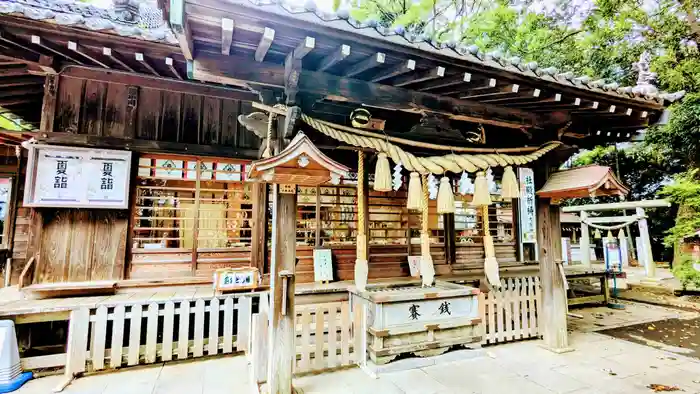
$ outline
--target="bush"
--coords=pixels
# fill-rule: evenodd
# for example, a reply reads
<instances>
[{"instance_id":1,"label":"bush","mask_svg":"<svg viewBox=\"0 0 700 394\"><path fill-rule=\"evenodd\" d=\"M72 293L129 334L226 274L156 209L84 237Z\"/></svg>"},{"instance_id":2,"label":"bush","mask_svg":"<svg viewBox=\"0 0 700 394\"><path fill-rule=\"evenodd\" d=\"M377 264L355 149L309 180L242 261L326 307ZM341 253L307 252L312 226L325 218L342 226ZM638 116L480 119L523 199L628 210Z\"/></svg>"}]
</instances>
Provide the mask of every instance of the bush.
<instances>
[{"instance_id":1,"label":"bush","mask_svg":"<svg viewBox=\"0 0 700 394\"><path fill-rule=\"evenodd\" d=\"M686 290L689 285L691 285L696 288L700 289L700 271L696 270L694 266L696 262L690 255L683 255L680 259L680 263L675 263L674 261L672 272L675 277L680 280L683 291Z\"/></svg>"}]
</instances>

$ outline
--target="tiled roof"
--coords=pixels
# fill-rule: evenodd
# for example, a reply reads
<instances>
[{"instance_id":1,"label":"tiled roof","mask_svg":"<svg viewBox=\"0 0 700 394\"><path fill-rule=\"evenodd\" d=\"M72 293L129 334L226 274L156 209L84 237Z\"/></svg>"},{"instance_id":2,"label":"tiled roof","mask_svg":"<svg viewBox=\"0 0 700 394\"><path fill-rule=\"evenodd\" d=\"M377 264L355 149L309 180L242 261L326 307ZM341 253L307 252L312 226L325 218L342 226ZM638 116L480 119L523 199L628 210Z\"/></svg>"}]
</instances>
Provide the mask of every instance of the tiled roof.
<instances>
[{"instance_id":1,"label":"tiled roof","mask_svg":"<svg viewBox=\"0 0 700 394\"><path fill-rule=\"evenodd\" d=\"M139 1L129 1L131 7L138 10L134 12L100 8L92 5L71 0L0 0L0 14L7 14L68 26L116 34L121 36L138 38L150 41L176 44L177 41L169 27L163 20L162 12L156 8L144 7L138 8Z\"/></svg>"},{"instance_id":2,"label":"tiled roof","mask_svg":"<svg viewBox=\"0 0 700 394\"><path fill-rule=\"evenodd\" d=\"M604 80L588 76L578 76L571 72L561 72L554 67L542 68L535 62L523 62L519 57L505 57L499 52L482 53L476 45L467 45L451 42L438 43L427 36L413 33L402 28L393 28L382 26L375 21L362 22L353 19L347 9L341 9L336 12L318 10L313 0L308 0L302 5L295 3L287 3L283 0L229 0L229 4L238 4L248 7L252 6L264 11L284 15L306 23L312 23L342 30L349 30L368 37L427 51L525 76L532 77L576 88L620 97L657 102L673 102L683 97L684 91L673 93L657 92L655 88L649 85L629 86L621 86L616 82L609 83Z\"/></svg>"},{"instance_id":3,"label":"tiled roof","mask_svg":"<svg viewBox=\"0 0 700 394\"><path fill-rule=\"evenodd\" d=\"M540 197L561 198L582 198L596 196L615 195L624 196L629 192L629 188L622 184L617 178L610 168L606 166L591 165L556 172L551 175L543 187L537 193Z\"/></svg>"}]
</instances>

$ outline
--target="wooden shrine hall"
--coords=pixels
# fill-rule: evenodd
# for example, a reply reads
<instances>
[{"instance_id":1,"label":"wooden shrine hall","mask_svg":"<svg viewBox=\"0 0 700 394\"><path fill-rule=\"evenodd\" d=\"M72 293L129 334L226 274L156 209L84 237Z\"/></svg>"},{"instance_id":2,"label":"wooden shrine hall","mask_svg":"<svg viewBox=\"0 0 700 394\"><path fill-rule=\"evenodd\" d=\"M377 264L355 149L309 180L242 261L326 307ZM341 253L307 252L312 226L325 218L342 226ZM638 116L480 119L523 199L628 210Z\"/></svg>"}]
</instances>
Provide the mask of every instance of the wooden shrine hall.
<instances>
[{"instance_id":1,"label":"wooden shrine hall","mask_svg":"<svg viewBox=\"0 0 700 394\"><path fill-rule=\"evenodd\" d=\"M404 331L358 329L377 300L372 287L422 283L413 294L425 303L438 294L465 305L464 327L429 323L419 329L432 339L442 326L473 342L488 344L541 336L554 351L567 350L565 281L558 266L561 255L559 209L550 198L537 194L552 173L577 149L631 140L639 130L658 121L667 105L683 95L658 92L644 55L638 64L639 84L627 87L589 76L579 76L497 53L483 53L475 45L431 41L422 35L351 18L347 9L331 11L279 1L213 0L159 0L157 6L115 0L113 9L46 1L0 0L0 109L21 118L22 131L2 130L0 137L12 165L1 167L0 185L9 182L1 245L9 256L4 271L6 301L0 301L0 316L15 319L21 344L38 351L23 354L25 369L65 366L67 378L92 371L238 351L253 353L255 376L284 393L289 374L390 359L402 352L444 351L458 342L420 342L408 350L395 348L376 332L407 336ZM55 331L47 343L28 343L30 330ZM311 341L323 321L339 333L322 341ZM266 377L269 363L291 360L277 377ZM285 341L298 347L267 347L266 336ZM286 319L297 319L303 331L295 332ZM356 333L372 331L372 341ZM566 199L566 190L551 190Z\"/></svg>"}]
</instances>

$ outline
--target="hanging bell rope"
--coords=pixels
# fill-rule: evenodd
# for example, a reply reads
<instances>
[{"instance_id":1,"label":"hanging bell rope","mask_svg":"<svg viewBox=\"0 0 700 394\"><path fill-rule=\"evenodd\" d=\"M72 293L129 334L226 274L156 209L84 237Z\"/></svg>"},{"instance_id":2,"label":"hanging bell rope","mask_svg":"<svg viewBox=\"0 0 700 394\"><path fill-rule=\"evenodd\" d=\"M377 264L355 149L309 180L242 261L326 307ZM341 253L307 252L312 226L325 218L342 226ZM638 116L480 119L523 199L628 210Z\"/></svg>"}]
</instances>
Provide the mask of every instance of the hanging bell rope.
<instances>
[{"instance_id":1,"label":"hanging bell rope","mask_svg":"<svg viewBox=\"0 0 700 394\"><path fill-rule=\"evenodd\" d=\"M502 153L474 154L451 154L440 156L418 157L389 142L389 138L385 136L377 137L364 136L354 132L348 132L329 126L326 122L318 120L302 113L300 119L318 131L332 138L354 146L373 149L386 154L396 163L400 162L409 171L413 171L423 174L442 174L448 171L458 173L463 171L474 172L492 167L515 165L522 165L536 160L548 152L553 150L562 144L558 141L552 141L527 154L517 155L506 155ZM275 111L273 107L258 105L258 108L270 111ZM412 146L421 147L421 143L412 141ZM458 147L448 147L452 151L456 151ZM343 126L343 129L357 130L358 129L347 128Z\"/></svg>"},{"instance_id":2,"label":"hanging bell rope","mask_svg":"<svg viewBox=\"0 0 700 394\"><path fill-rule=\"evenodd\" d=\"M266 147L262 154L262 158L268 158L272 156L271 147L272 133L273 127L273 123L277 115L271 111L269 113L266 140Z\"/></svg>"}]
</instances>

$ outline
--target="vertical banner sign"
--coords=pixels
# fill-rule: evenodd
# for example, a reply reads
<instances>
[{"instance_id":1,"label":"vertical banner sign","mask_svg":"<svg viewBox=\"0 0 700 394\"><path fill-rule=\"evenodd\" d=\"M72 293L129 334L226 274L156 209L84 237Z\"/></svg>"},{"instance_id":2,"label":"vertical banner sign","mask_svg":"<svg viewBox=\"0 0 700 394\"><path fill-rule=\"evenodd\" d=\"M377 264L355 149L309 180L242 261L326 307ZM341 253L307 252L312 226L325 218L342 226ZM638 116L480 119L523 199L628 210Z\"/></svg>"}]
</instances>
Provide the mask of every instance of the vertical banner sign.
<instances>
[{"instance_id":1,"label":"vertical banner sign","mask_svg":"<svg viewBox=\"0 0 700 394\"><path fill-rule=\"evenodd\" d=\"M536 220L535 197L534 172L531 168L518 168L520 190L519 209L520 215L521 243L536 243Z\"/></svg>"},{"instance_id":2,"label":"vertical banner sign","mask_svg":"<svg viewBox=\"0 0 700 394\"><path fill-rule=\"evenodd\" d=\"M36 145L31 147L26 180L24 202L26 206L39 207L109 208L116 209L126 209L128 205L128 190L132 152L42 145Z\"/></svg>"}]
</instances>

